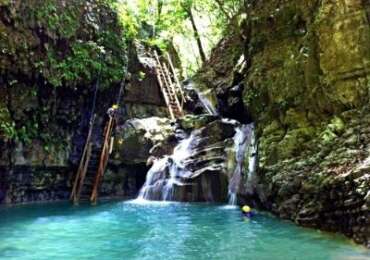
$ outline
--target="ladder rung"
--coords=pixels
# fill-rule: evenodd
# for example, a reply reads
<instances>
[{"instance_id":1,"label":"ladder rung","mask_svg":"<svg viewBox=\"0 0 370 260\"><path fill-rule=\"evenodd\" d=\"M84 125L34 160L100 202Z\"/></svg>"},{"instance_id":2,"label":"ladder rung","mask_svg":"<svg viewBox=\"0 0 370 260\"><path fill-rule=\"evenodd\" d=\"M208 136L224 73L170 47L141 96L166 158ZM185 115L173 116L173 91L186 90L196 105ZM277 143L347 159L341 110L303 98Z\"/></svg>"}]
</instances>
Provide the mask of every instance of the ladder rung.
<instances>
[{"instance_id":1,"label":"ladder rung","mask_svg":"<svg viewBox=\"0 0 370 260\"><path fill-rule=\"evenodd\" d=\"M176 77L173 73L174 70L169 70L166 63L162 63L159 58L157 53L154 51L152 55L155 60L157 76L160 87L163 94L169 111L172 119L173 118L179 117L183 115L182 108L178 99L178 86L176 82L178 81Z\"/></svg>"}]
</instances>

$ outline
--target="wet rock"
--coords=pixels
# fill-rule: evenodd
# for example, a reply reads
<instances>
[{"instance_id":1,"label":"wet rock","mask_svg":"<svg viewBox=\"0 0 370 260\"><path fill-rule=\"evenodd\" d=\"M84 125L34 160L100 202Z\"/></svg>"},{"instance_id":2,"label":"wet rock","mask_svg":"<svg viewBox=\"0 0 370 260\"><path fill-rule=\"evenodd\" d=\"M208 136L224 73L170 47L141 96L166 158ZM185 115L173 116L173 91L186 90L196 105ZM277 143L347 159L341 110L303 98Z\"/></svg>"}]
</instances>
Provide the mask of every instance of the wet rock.
<instances>
[{"instance_id":1,"label":"wet rock","mask_svg":"<svg viewBox=\"0 0 370 260\"><path fill-rule=\"evenodd\" d=\"M92 137L93 147L100 147L104 128L107 119L106 110L117 101L121 81L126 77L127 58L130 58L131 81L123 95L128 103L121 103L118 123L132 117L167 116L167 111L150 61L146 60L147 53L142 50L142 45L126 46L123 35L124 31L118 20L117 12L110 5L97 1L72 1L68 4L64 1L37 2L33 1L1 1L0 6L0 128L0 189L5 195L0 202L15 203L47 200L66 199L71 189L71 183L82 154L92 114L96 114ZM137 176L128 174L117 180L116 185L111 183L103 184L104 196L117 194L134 195L141 186L141 172L147 171L138 163L135 169L130 168ZM95 110L92 111L95 86L98 90ZM119 170L111 169L108 180L112 172L120 176ZM119 165L125 169L130 166ZM104 50L104 59L100 57Z\"/></svg>"},{"instance_id":2,"label":"wet rock","mask_svg":"<svg viewBox=\"0 0 370 260\"><path fill-rule=\"evenodd\" d=\"M228 191L228 187L235 165L235 152L233 150L234 145L233 138L235 134L235 127L240 124L232 120L225 120L214 117L201 115L199 116L188 116L179 120L178 127L184 126L186 131L190 133L187 138L180 140L173 153L169 153L165 156L158 159L151 159L153 164L148 173L147 181L142 191L142 196L147 199L156 200L197 201L222 202L227 200Z\"/></svg>"},{"instance_id":3,"label":"wet rock","mask_svg":"<svg viewBox=\"0 0 370 260\"><path fill-rule=\"evenodd\" d=\"M367 79L369 75L368 64L370 64L369 48L370 38L362 30L369 31L368 9L369 1L329 1L285 1L270 0L266 1L247 1L246 6L246 18L237 34L231 31L219 44L213 52L209 61L203 67L197 79L217 95L218 107L223 107L222 113L242 114L242 110L233 111L236 102L234 85L243 85L242 97L244 106L256 123L259 142L259 162L257 196L264 207L285 218L290 219L301 225L341 232L355 239L356 242L369 245L370 237L368 230L370 225L360 221L369 218L368 203L369 180L366 178L370 153L369 142L369 100ZM240 69L239 57L245 57L244 70Z\"/></svg>"},{"instance_id":4,"label":"wet rock","mask_svg":"<svg viewBox=\"0 0 370 260\"><path fill-rule=\"evenodd\" d=\"M163 117L167 117L168 111L160 87L157 80L155 64L155 59L151 56L152 49L137 41L134 41L129 48L129 62L128 67L130 75L131 75L128 83L125 87L125 92L124 101L126 105L129 118L143 118L156 116Z\"/></svg>"},{"instance_id":5,"label":"wet rock","mask_svg":"<svg viewBox=\"0 0 370 260\"><path fill-rule=\"evenodd\" d=\"M112 156L113 160L119 163L132 164L136 164L145 163L151 154L151 152L159 156L161 152L168 152L170 148L164 148L166 142L169 141L169 137L174 133L169 119L153 117L152 118L138 119L130 119L122 126L117 129L117 135L115 141L115 150Z\"/></svg>"},{"instance_id":6,"label":"wet rock","mask_svg":"<svg viewBox=\"0 0 370 260\"><path fill-rule=\"evenodd\" d=\"M192 131L190 130L198 129L215 120L217 117L213 115L204 114L200 115L193 115L189 114L191 115L187 115L184 117L178 122L180 127L184 130L188 132Z\"/></svg>"}]
</instances>

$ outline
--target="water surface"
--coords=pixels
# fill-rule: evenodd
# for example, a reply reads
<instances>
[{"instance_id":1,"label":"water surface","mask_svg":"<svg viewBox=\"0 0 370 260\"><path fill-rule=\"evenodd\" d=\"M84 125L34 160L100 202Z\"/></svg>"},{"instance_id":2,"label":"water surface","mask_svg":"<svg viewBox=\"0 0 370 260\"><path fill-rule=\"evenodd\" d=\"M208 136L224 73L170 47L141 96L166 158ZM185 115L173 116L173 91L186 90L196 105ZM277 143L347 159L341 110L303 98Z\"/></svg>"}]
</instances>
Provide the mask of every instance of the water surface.
<instances>
[{"instance_id":1,"label":"water surface","mask_svg":"<svg viewBox=\"0 0 370 260\"><path fill-rule=\"evenodd\" d=\"M109 202L94 206L84 206L74 207L67 203L4 207L0 208L0 259L33 259L37 260L48 259L190 259L316 259L370 259L370 252L359 246L354 245L341 236L328 234L313 230L301 228L263 213L250 220L244 220L238 209L218 205L173 203L162 202L150 203L132 202Z\"/></svg>"}]
</instances>

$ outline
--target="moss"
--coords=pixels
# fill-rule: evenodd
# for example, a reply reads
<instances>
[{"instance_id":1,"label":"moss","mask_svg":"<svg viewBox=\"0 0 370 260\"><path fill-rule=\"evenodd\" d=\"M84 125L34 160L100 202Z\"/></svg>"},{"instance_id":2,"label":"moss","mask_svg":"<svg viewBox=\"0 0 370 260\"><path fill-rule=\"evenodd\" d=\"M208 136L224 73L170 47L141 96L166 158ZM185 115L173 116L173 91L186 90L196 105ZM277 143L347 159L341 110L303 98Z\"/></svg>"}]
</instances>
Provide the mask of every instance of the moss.
<instances>
[{"instance_id":1,"label":"moss","mask_svg":"<svg viewBox=\"0 0 370 260\"><path fill-rule=\"evenodd\" d=\"M304 128L309 126L310 124L308 121L305 113L292 108L289 108L285 114L284 123L285 124L289 127L292 128Z\"/></svg>"},{"instance_id":2,"label":"moss","mask_svg":"<svg viewBox=\"0 0 370 260\"><path fill-rule=\"evenodd\" d=\"M0 68L4 73L21 72L27 75L34 73L44 78L52 85L57 87L61 86L80 87L92 86L100 75L102 86L108 87L121 81L124 75L127 61L126 54L126 47L124 31L118 19L116 11L112 6L113 1L103 0L96 0L87 2L74 0L68 2L57 0L47 0L43 1L27 0L17 4L11 2L4 4L2 12L8 15L7 19L9 23L5 24L0 21L0 30L2 37L0 48L3 54L0 64Z\"/></svg>"},{"instance_id":3,"label":"moss","mask_svg":"<svg viewBox=\"0 0 370 260\"><path fill-rule=\"evenodd\" d=\"M79 18L80 10L83 6L75 1L72 1L72 4L64 4L60 2L53 0L45 0L35 5L31 0L29 6L31 10L30 16L34 16L34 17L38 22L43 27L50 33L54 33L64 38L69 38L73 36L76 32L79 27ZM63 8L63 12L60 12L61 8Z\"/></svg>"},{"instance_id":4,"label":"moss","mask_svg":"<svg viewBox=\"0 0 370 260\"><path fill-rule=\"evenodd\" d=\"M0 107L0 137L12 138L16 136L16 130L14 121L11 118L9 112L7 108L2 107L1 109Z\"/></svg>"},{"instance_id":5,"label":"moss","mask_svg":"<svg viewBox=\"0 0 370 260\"><path fill-rule=\"evenodd\" d=\"M198 116L194 115L190 115L190 114L181 118L180 122L179 122L182 128L186 130L200 129L200 128L205 126L206 125L215 120L215 116L205 115Z\"/></svg>"},{"instance_id":6,"label":"moss","mask_svg":"<svg viewBox=\"0 0 370 260\"><path fill-rule=\"evenodd\" d=\"M328 130L329 129L333 132L337 134L342 134L344 132L345 128L345 124L342 119L338 116L335 116L330 122L328 126Z\"/></svg>"},{"instance_id":7,"label":"moss","mask_svg":"<svg viewBox=\"0 0 370 260\"><path fill-rule=\"evenodd\" d=\"M345 124L341 118L337 116L335 116L329 123L325 129L323 131L320 136L323 144L326 145L333 143L345 130Z\"/></svg>"},{"instance_id":8,"label":"moss","mask_svg":"<svg viewBox=\"0 0 370 260\"><path fill-rule=\"evenodd\" d=\"M124 76L127 62L126 51L126 40L122 26L118 20L117 13L112 5L114 1L102 0L83 1L75 0L67 1L57 0L27 0L23 1L11 1L1 2L1 16L5 18L0 20L0 75L1 79L0 100L0 136L10 138L17 142L30 143L37 138L46 150L63 142L62 138L66 138L65 133L56 126L62 122L68 124L76 121L76 117L82 116L78 112L67 115L59 114L56 119L56 110L62 106L56 103L61 94L60 100L68 101L69 92L84 95L90 92L98 79L100 80L100 89L115 86L121 81ZM61 105L68 108L77 106L69 103ZM63 91L57 92L54 87L62 87ZM82 95L80 101L82 106L83 99ZM9 93L2 92L7 89Z\"/></svg>"}]
</instances>

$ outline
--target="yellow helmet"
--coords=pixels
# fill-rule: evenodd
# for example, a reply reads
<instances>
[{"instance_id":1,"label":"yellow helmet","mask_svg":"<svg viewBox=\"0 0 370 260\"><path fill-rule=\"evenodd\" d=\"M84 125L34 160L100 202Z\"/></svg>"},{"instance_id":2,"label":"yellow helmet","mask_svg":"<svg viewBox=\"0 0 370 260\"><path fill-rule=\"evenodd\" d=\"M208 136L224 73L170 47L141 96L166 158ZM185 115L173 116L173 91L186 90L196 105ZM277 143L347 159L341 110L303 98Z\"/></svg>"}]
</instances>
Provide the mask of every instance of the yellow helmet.
<instances>
[{"instance_id":1,"label":"yellow helmet","mask_svg":"<svg viewBox=\"0 0 370 260\"><path fill-rule=\"evenodd\" d=\"M245 213L247 213L251 212L251 208L248 206L246 205L242 207L242 211Z\"/></svg>"},{"instance_id":2,"label":"yellow helmet","mask_svg":"<svg viewBox=\"0 0 370 260\"><path fill-rule=\"evenodd\" d=\"M114 109L118 109L118 105L117 104L113 104L115 105L112 105L113 110Z\"/></svg>"}]
</instances>

